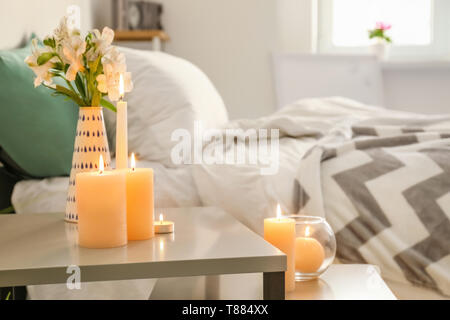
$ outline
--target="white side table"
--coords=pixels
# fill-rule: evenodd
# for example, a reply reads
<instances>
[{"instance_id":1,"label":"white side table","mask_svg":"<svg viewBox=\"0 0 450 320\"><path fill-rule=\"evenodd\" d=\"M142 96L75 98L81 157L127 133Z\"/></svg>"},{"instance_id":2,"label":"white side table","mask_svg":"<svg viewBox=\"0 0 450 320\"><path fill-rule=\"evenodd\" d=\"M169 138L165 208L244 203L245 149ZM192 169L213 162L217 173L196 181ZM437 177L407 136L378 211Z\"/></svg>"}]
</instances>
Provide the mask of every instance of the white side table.
<instances>
[{"instance_id":1,"label":"white side table","mask_svg":"<svg viewBox=\"0 0 450 320\"><path fill-rule=\"evenodd\" d=\"M80 269L81 282L180 277L250 273L263 273L262 291L264 299L284 299L284 272L286 268L286 256L281 252L221 209L211 207L195 208L162 209L167 218L175 222L175 234L156 235L153 239L142 241L130 241L127 246L108 249L87 249L78 246L76 225L64 222L62 214L56 213L25 215L0 215L0 287L28 285L65 283L70 275L67 271L69 266L76 266ZM239 283L237 289L243 284Z\"/></svg>"}]
</instances>

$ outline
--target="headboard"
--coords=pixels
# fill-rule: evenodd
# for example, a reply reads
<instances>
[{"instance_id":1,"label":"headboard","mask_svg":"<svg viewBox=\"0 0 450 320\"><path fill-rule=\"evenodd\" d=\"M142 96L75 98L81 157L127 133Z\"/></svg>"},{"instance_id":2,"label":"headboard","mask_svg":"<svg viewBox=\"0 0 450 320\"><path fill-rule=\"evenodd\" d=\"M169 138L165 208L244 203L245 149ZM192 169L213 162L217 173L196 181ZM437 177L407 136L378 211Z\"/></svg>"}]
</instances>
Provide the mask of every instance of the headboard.
<instances>
[{"instance_id":1,"label":"headboard","mask_svg":"<svg viewBox=\"0 0 450 320\"><path fill-rule=\"evenodd\" d=\"M97 0L93 1L87 0L41 0L37 1L25 0L4 0L0 2L0 49L8 49L17 47L23 44L30 36L32 32L42 38L51 33L58 24L60 20L67 12L68 7L75 5L79 6L80 10L80 28L83 32L93 27L92 3L100 1L105 2L109 0Z\"/></svg>"},{"instance_id":2,"label":"headboard","mask_svg":"<svg viewBox=\"0 0 450 320\"><path fill-rule=\"evenodd\" d=\"M380 64L374 56L317 55L307 54L277 54L273 56L274 66L274 73L277 102L278 108L301 98L334 96L342 96L357 100L367 104L378 105L383 105L383 90L381 69Z\"/></svg>"}]
</instances>

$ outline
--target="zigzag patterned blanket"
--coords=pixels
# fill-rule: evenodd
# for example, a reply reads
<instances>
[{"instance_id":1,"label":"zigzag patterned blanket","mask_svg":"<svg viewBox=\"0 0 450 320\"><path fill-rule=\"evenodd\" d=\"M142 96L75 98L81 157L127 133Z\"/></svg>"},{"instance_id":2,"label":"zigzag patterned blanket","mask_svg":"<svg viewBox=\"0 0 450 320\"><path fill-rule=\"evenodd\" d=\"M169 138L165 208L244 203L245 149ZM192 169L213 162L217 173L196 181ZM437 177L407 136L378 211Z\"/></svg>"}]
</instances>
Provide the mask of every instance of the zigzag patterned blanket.
<instances>
[{"instance_id":1,"label":"zigzag patterned blanket","mask_svg":"<svg viewBox=\"0 0 450 320\"><path fill-rule=\"evenodd\" d=\"M335 230L338 244L337 257L346 262L363 262L381 265L384 278L403 281L434 289L446 295L450 295L450 130L448 117L411 120L400 117L393 119L382 117L355 124L346 128L341 128L337 134L323 138L321 142L307 152L301 162L297 178L299 185L299 213L325 216ZM347 134L351 139L341 138Z\"/></svg>"}]
</instances>

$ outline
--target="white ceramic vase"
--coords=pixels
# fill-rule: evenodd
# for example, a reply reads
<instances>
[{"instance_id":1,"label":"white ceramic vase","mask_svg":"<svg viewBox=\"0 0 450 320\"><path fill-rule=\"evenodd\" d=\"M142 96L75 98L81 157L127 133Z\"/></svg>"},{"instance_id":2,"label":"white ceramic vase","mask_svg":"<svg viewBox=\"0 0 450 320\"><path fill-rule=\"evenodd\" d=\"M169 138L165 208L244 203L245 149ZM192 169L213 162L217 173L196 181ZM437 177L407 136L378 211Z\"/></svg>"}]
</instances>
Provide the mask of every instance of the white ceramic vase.
<instances>
[{"instance_id":1,"label":"white ceramic vase","mask_svg":"<svg viewBox=\"0 0 450 320\"><path fill-rule=\"evenodd\" d=\"M105 170L109 169L111 160L104 121L103 113L101 107L80 107L75 140L71 171L69 181L69 186L66 204L65 221L77 223L78 217L76 203L76 174L80 172L85 172L98 170L98 164L100 155L102 155L104 162Z\"/></svg>"},{"instance_id":2,"label":"white ceramic vase","mask_svg":"<svg viewBox=\"0 0 450 320\"><path fill-rule=\"evenodd\" d=\"M369 48L370 49L370 53L374 55L380 60L384 60L388 58L390 46L388 42L387 44L384 40L377 40L377 41L370 45Z\"/></svg>"}]
</instances>

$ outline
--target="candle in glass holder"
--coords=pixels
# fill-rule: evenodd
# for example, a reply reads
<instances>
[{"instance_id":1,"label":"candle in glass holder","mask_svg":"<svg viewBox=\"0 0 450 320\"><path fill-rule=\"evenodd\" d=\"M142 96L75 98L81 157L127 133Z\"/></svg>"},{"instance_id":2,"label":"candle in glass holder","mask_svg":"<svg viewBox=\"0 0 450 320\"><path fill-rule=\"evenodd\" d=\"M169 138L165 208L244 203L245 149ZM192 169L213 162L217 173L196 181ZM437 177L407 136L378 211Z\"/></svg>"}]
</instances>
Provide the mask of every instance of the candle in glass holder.
<instances>
[{"instance_id":1,"label":"candle in glass holder","mask_svg":"<svg viewBox=\"0 0 450 320\"><path fill-rule=\"evenodd\" d=\"M131 168L126 170L127 200L127 220L128 240L145 240L154 236L153 218L154 212L153 170L150 168L136 168L134 152L131 156Z\"/></svg>"},{"instance_id":2,"label":"candle in glass holder","mask_svg":"<svg viewBox=\"0 0 450 320\"><path fill-rule=\"evenodd\" d=\"M296 271L303 273L314 273L318 271L322 264L324 260L325 254L323 246L315 239L310 236L310 226L306 226L305 231L305 237L297 237L295 240L295 267Z\"/></svg>"},{"instance_id":3,"label":"candle in glass holder","mask_svg":"<svg viewBox=\"0 0 450 320\"><path fill-rule=\"evenodd\" d=\"M78 173L76 176L76 201L79 219L78 222L79 246L90 248L106 248L122 246L127 244L126 191L126 178L124 172L116 171L104 171L104 165L102 156L100 154L99 167L99 171Z\"/></svg>"},{"instance_id":4,"label":"candle in glass holder","mask_svg":"<svg viewBox=\"0 0 450 320\"><path fill-rule=\"evenodd\" d=\"M287 269L285 273L285 291L293 291L295 288L295 264L294 257L295 249L294 251L295 233L295 220L281 217L281 209L278 203L277 210L277 217L264 219L264 239L287 255Z\"/></svg>"}]
</instances>

